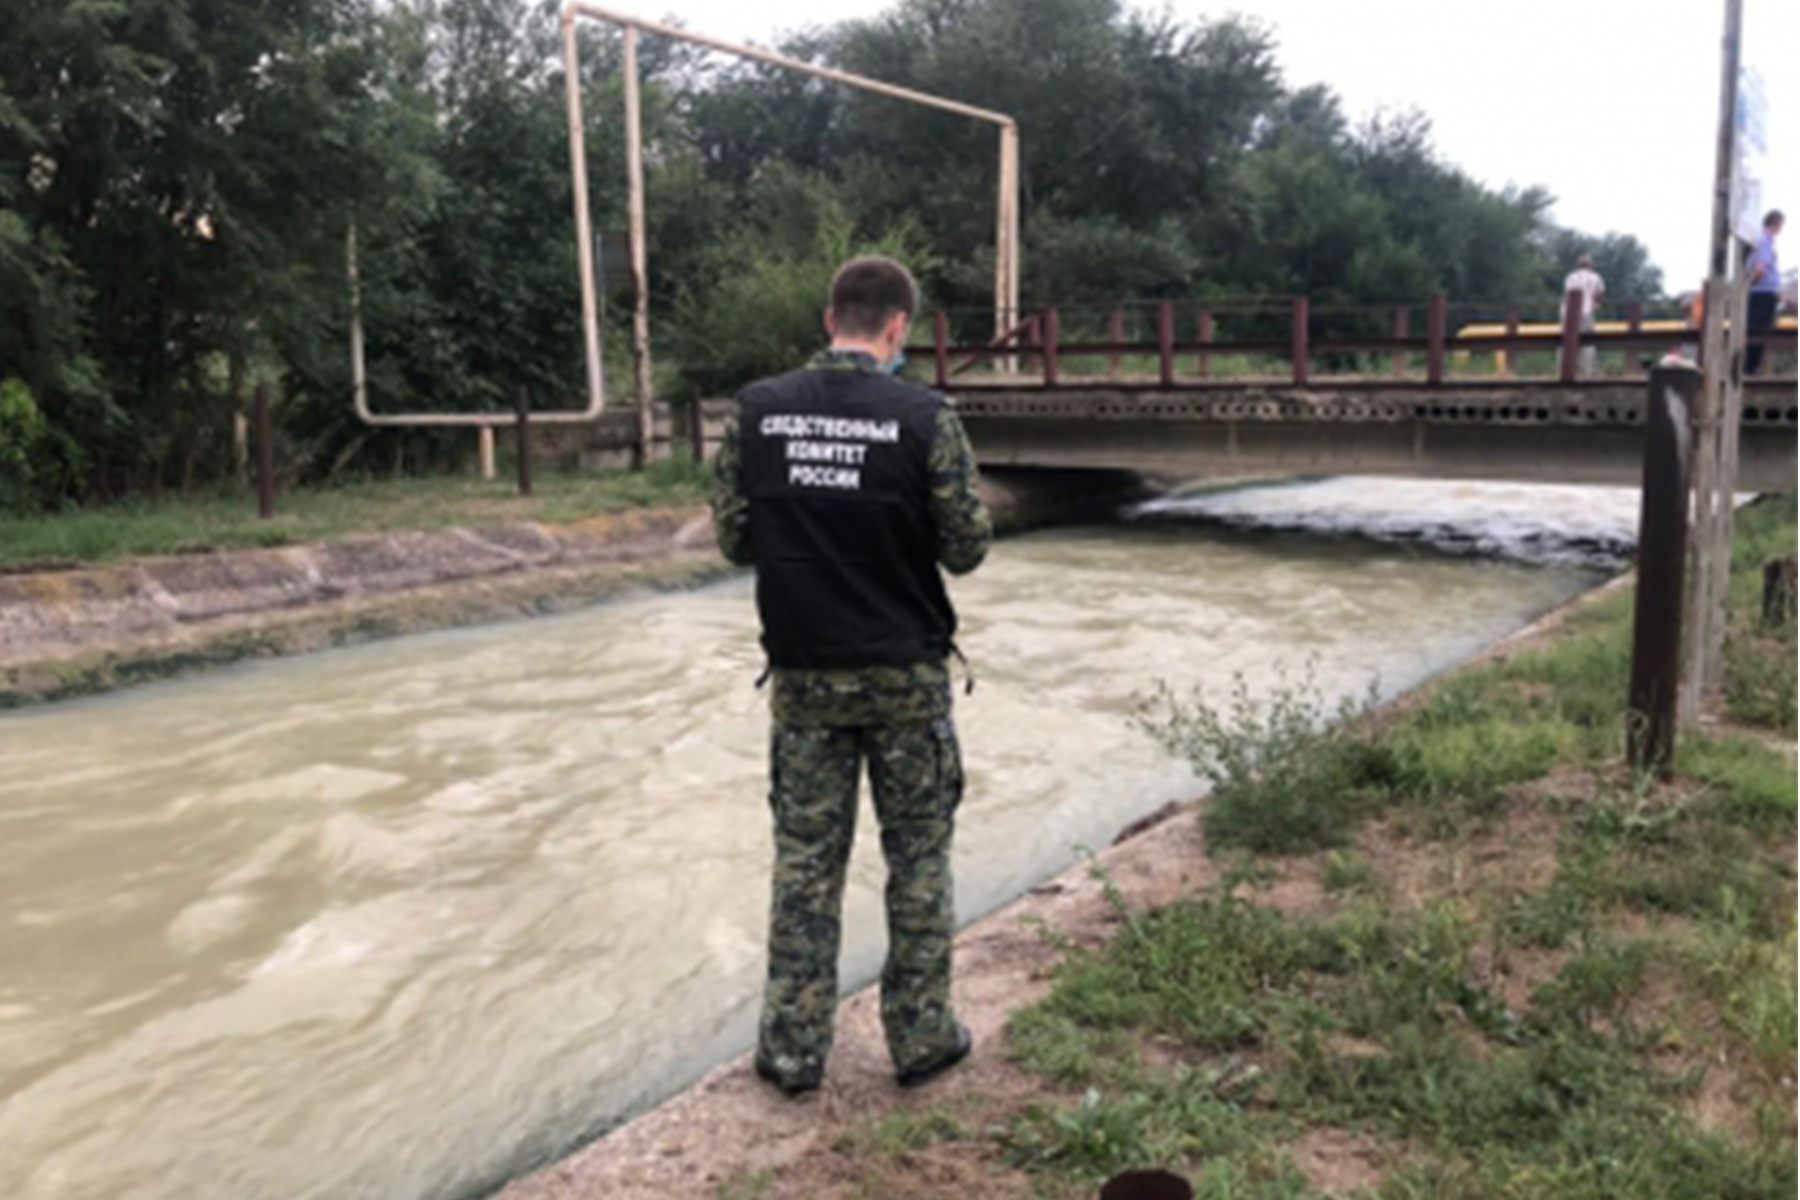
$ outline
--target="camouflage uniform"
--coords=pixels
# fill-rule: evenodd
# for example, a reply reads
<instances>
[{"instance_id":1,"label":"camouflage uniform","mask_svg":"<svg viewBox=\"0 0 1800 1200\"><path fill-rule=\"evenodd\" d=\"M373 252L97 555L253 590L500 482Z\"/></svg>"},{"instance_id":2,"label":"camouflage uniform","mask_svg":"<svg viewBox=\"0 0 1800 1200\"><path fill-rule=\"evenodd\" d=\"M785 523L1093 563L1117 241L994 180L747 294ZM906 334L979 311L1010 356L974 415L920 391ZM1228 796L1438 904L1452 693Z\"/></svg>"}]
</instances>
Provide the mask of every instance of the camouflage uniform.
<instances>
[{"instance_id":1,"label":"camouflage uniform","mask_svg":"<svg viewBox=\"0 0 1800 1200\"><path fill-rule=\"evenodd\" d=\"M785 1080L813 1082L822 1077L833 1037L842 894L854 831L861 769L867 763L888 874L886 897L890 948L882 974L881 1012L891 1056L901 1072L929 1063L949 1049L956 1037L949 992L955 908L950 859L954 815L962 794L963 773L952 719L950 673L942 661L908 666L826 670L777 669L773 672L770 798L776 843L768 976L759 1036L759 1058ZM940 563L954 573L966 573L981 563L991 539L991 519L978 495L974 455L960 421L947 403L939 413L929 462L931 511ZM753 565L748 503L740 486L737 422L730 420L715 466L714 521L720 549L734 564ZM808 364L811 370L868 370L873 365L865 356L825 353Z\"/></svg>"}]
</instances>

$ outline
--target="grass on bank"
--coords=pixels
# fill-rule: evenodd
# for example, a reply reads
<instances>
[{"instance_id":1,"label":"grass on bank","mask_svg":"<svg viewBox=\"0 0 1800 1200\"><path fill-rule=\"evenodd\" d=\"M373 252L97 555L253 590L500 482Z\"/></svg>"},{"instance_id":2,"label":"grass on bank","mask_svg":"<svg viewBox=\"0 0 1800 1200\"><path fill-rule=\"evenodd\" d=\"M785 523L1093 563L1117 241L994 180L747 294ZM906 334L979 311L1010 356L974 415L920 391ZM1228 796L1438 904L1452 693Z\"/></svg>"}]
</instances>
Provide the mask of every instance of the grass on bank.
<instances>
[{"instance_id":1,"label":"grass on bank","mask_svg":"<svg viewBox=\"0 0 1800 1200\"><path fill-rule=\"evenodd\" d=\"M1115 1171L1159 1165L1186 1175L1204 1200L1291 1200L1344 1193L1386 1200L1745 1200L1795 1196L1796 949L1795 892L1796 773L1791 752L1755 727L1686 737L1672 783L1636 777L1621 763L1632 600L1625 594L1576 614L1550 643L1449 678L1403 710L1320 728L1321 702L1301 683L1260 704L1239 693L1219 709L1164 693L1149 728L1212 777L1206 845L1224 866L1221 883L1160 910L1136 911L1114 896L1121 932L1101 948L1069 947L1050 996L1013 1016L1007 1054L1038 1086L974 1119L928 1109L898 1112L839 1140L834 1178L852 1181L841 1195L889 1195L900 1163L948 1154L991 1179L991 1196L1088 1197ZM1733 640L1771 638L1788 649L1731 704L1739 723L1792 730L1793 629L1762 629L1757 591L1734 589ZM1740 513L1740 571L1758 571L1764 555L1794 552L1794 507L1789 500ZM923 1175L905 1196L938 1196Z\"/></svg>"},{"instance_id":2,"label":"grass on bank","mask_svg":"<svg viewBox=\"0 0 1800 1200\"><path fill-rule=\"evenodd\" d=\"M526 522L563 523L634 508L703 504L711 477L680 454L641 472L576 473L541 471L534 479L533 497L521 497L510 476L489 482L463 475L360 481L332 487L291 489L277 494L275 517L259 521L254 491L231 490L32 517L0 516L0 569L97 562L134 556L188 553L308 543L359 534Z\"/></svg>"}]
</instances>

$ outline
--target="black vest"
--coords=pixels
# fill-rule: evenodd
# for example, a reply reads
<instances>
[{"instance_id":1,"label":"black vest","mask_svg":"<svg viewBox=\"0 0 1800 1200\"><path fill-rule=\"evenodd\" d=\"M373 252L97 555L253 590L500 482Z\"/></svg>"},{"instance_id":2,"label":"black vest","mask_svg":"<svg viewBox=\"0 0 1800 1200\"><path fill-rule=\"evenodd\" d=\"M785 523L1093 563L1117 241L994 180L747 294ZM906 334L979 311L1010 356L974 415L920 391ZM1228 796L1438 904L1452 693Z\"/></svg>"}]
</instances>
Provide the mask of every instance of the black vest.
<instances>
[{"instance_id":1,"label":"black vest","mask_svg":"<svg viewBox=\"0 0 1800 1200\"><path fill-rule=\"evenodd\" d=\"M756 383L739 396L741 485L748 502L764 648L776 668L856 668L942 661L948 654L957 622L936 562L936 538L929 510L929 460L942 396L883 374L853 369L808 369Z\"/></svg>"}]
</instances>

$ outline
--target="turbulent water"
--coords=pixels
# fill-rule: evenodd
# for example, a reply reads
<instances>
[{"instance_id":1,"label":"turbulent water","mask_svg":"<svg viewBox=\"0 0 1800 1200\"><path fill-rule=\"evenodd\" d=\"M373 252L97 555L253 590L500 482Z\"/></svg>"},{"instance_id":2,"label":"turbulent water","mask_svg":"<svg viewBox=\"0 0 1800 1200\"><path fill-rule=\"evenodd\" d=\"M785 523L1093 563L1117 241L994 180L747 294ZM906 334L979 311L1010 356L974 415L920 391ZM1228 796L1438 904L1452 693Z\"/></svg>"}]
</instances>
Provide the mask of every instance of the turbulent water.
<instances>
[{"instance_id":1,"label":"turbulent water","mask_svg":"<svg viewBox=\"0 0 1800 1200\"><path fill-rule=\"evenodd\" d=\"M1373 485L1368 480L1339 479L1301 486L1281 486L1157 499L1136 509L1138 519L1175 519L1246 530L1302 532L1314 536L1366 539L1399 546L1417 546L1446 553L1610 570L1621 568L1635 547L1637 490L1389 480Z\"/></svg>"},{"instance_id":2,"label":"turbulent water","mask_svg":"<svg viewBox=\"0 0 1800 1200\"><path fill-rule=\"evenodd\" d=\"M470 1195L667 1093L749 1040L760 975L769 844L763 775L767 724L747 579L692 592L636 598L558 618L415 638L273 663L0 718L0 1195L17 1200L406 1200ZM1339 481L1156 505L1158 519L1044 533L1000 543L983 571L954 585L979 688L958 702L970 780L956 847L960 915L977 917L1195 783L1130 728L1126 715L1152 682L1225 684L1239 670L1255 685L1313 656L1326 691L1395 690L1455 662L1596 581L1592 545L1623 546L1636 515L1631 492ZM847 983L869 978L881 956L879 855L866 838L853 864L846 927ZM1534 559L1456 557L1359 538L1243 536L1217 521L1471 546Z\"/></svg>"}]
</instances>

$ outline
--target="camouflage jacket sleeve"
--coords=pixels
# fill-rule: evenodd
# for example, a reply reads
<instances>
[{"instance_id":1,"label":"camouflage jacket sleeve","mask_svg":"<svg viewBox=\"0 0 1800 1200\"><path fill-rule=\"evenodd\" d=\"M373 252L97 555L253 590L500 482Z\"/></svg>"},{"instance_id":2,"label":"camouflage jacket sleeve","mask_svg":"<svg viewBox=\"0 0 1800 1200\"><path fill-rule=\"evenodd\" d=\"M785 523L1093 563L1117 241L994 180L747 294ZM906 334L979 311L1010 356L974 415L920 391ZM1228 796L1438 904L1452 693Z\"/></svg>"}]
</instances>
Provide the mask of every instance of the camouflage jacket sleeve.
<instances>
[{"instance_id":1,"label":"camouflage jacket sleeve","mask_svg":"<svg viewBox=\"0 0 1800 1200\"><path fill-rule=\"evenodd\" d=\"M978 491L979 476L972 447L954 408L946 403L940 410L929 461L930 479L929 508L936 532L938 561L953 574L963 574L974 570L985 557L992 538L992 518Z\"/></svg>"},{"instance_id":2,"label":"camouflage jacket sleeve","mask_svg":"<svg viewBox=\"0 0 1800 1200\"><path fill-rule=\"evenodd\" d=\"M741 486L740 471L739 420L735 407L726 424L721 444L714 461L714 480L711 505L716 541L724 557L735 565L744 566L752 565L754 560L749 521L749 506Z\"/></svg>"}]
</instances>

